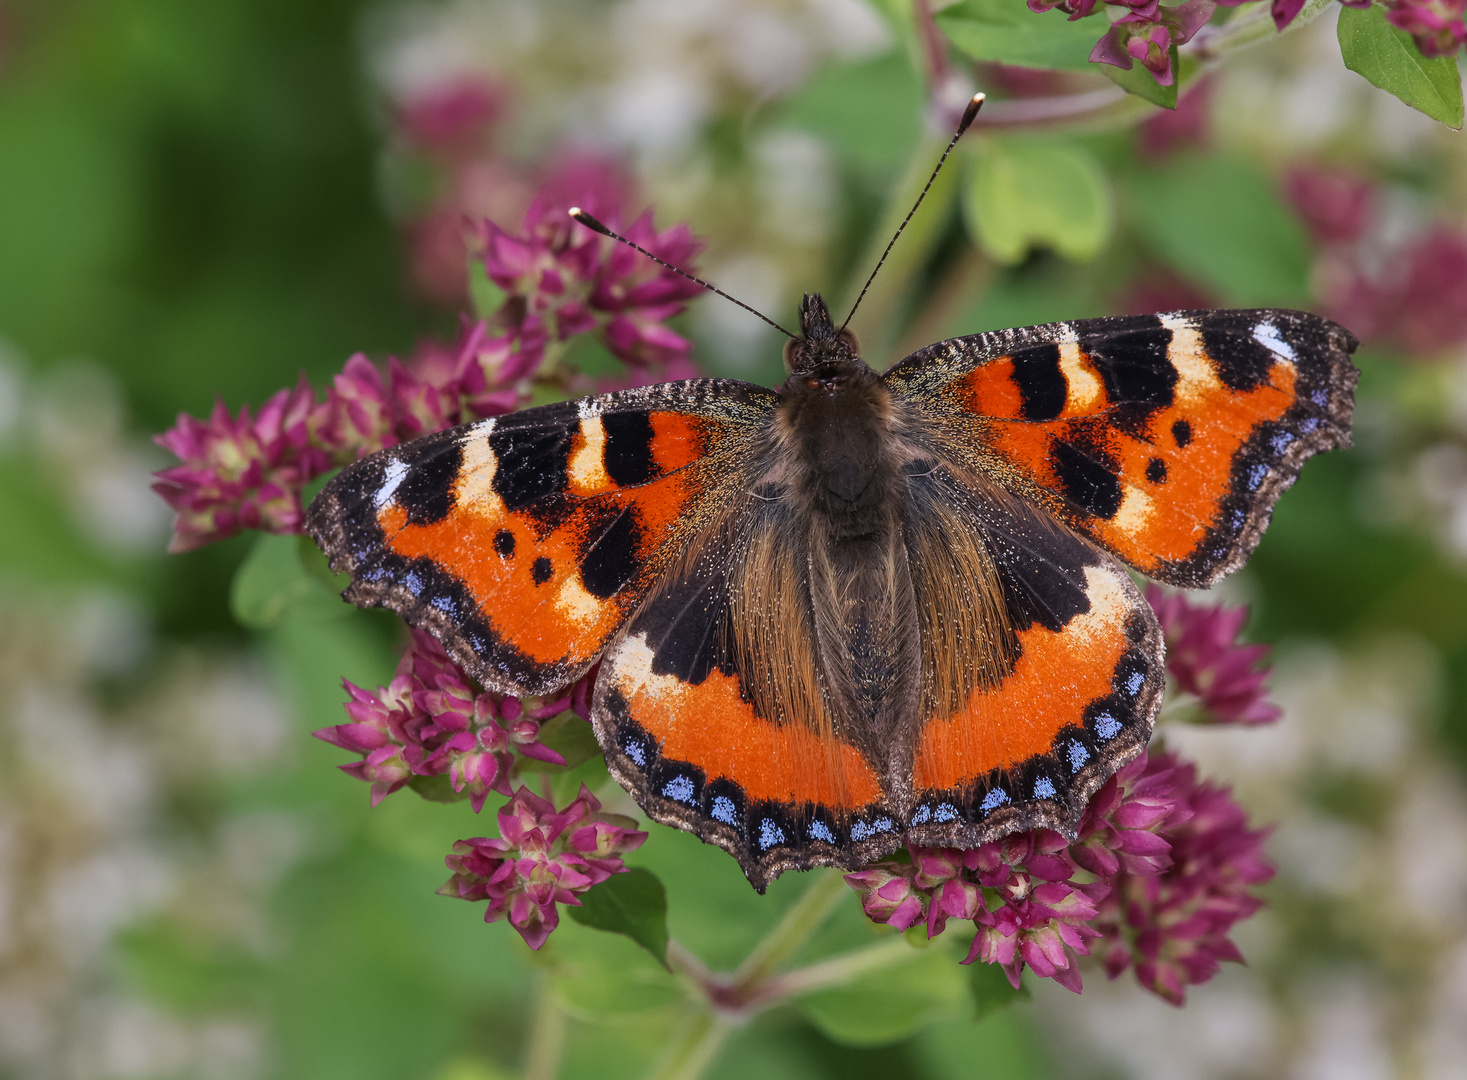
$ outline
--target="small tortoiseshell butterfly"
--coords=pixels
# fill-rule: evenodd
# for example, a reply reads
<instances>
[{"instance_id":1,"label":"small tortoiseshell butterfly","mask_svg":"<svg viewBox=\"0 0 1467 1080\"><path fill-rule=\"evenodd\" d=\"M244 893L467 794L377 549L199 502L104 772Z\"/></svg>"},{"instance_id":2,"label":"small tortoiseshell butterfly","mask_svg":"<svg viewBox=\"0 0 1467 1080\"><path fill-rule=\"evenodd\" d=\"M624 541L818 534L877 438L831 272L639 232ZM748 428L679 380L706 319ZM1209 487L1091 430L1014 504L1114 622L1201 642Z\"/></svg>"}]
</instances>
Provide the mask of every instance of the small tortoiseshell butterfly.
<instances>
[{"instance_id":1,"label":"small tortoiseshell butterfly","mask_svg":"<svg viewBox=\"0 0 1467 1080\"><path fill-rule=\"evenodd\" d=\"M967 336L927 346L879 376L860 359L854 336L835 327L819 295L806 295L780 390L724 379L698 379L591 397L486 419L385 450L344 469L309 507L308 527L337 570L353 575L344 597L361 606L387 606L434 636L488 691L542 696L575 681L600 660L590 718L612 774L653 818L727 849L761 892L781 871L825 865L855 868L906 844L968 848L1041 825L1072 836L1090 795L1147 744L1164 688L1163 638L1155 616L1122 564L1169 585L1203 588L1242 564L1260 539L1276 501L1312 453L1347 445L1356 374L1351 333L1315 315L1284 310L1198 311L1094 319Z\"/></svg>"}]
</instances>

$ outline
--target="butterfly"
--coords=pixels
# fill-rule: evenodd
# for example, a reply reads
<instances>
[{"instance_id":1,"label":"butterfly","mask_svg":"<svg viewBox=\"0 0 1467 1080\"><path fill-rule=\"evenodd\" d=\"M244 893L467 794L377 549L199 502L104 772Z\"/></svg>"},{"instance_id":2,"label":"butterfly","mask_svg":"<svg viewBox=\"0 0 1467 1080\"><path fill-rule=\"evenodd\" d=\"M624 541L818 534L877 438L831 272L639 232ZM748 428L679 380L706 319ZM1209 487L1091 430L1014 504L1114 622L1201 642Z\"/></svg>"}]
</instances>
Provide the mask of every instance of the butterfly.
<instances>
[{"instance_id":1,"label":"butterfly","mask_svg":"<svg viewBox=\"0 0 1467 1080\"><path fill-rule=\"evenodd\" d=\"M1163 634L1127 569L1178 587L1205 587L1241 565L1259 541L1276 501L1312 453L1348 444L1356 374L1351 333L1316 315L1284 310L1198 311L1091 319L966 336L929 345L877 375L817 295L805 295L779 390L726 379L698 379L612 393L497 416L382 451L342 470L311 505L306 523L359 606L387 606L432 635L490 692L547 695L598 665L590 718L611 773L651 817L730 851L759 891L784 870L866 864L904 844L968 848L1041 825L1073 836L1089 796L1147 745L1165 685Z\"/></svg>"}]
</instances>

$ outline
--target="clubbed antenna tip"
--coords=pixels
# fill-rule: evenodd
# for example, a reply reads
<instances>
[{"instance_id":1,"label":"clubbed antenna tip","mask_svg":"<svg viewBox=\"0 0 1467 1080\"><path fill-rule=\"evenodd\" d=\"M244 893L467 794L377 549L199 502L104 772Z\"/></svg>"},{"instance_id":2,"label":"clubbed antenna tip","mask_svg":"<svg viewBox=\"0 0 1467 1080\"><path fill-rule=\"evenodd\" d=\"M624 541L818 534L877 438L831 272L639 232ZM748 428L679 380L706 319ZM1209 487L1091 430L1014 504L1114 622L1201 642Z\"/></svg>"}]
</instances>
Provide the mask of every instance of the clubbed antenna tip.
<instances>
[{"instance_id":1,"label":"clubbed antenna tip","mask_svg":"<svg viewBox=\"0 0 1467 1080\"><path fill-rule=\"evenodd\" d=\"M605 236L616 236L610 229L597 219L579 207L571 207L568 212L570 217L591 230Z\"/></svg>"}]
</instances>

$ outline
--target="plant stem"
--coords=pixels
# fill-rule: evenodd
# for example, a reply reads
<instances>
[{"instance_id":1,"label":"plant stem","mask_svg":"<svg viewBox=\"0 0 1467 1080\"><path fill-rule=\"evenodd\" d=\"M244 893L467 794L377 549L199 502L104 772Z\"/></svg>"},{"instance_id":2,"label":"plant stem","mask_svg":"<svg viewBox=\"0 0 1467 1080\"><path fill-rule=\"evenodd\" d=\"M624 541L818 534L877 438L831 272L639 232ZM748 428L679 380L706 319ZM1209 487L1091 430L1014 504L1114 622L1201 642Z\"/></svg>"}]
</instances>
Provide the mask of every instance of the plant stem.
<instances>
[{"instance_id":1,"label":"plant stem","mask_svg":"<svg viewBox=\"0 0 1467 1080\"><path fill-rule=\"evenodd\" d=\"M840 955L769 979L763 984L757 1004L764 1006L829 987L842 985L861 975L909 959L914 953L914 947L899 935L893 938L868 947Z\"/></svg>"},{"instance_id":2,"label":"plant stem","mask_svg":"<svg viewBox=\"0 0 1467 1080\"><path fill-rule=\"evenodd\" d=\"M524 1080L556 1080L565 1039L566 1017L554 995L549 972L543 970L540 974L526 1055Z\"/></svg>"},{"instance_id":3,"label":"plant stem","mask_svg":"<svg viewBox=\"0 0 1467 1080\"><path fill-rule=\"evenodd\" d=\"M696 1080L710 1064L734 1026L733 1021L704 1005L688 1016L686 1022L648 1075L648 1080Z\"/></svg>"},{"instance_id":4,"label":"plant stem","mask_svg":"<svg viewBox=\"0 0 1467 1080\"><path fill-rule=\"evenodd\" d=\"M733 975L733 991L739 998L754 990L767 979L786 961L803 947L813 933L828 917L848 891L841 872L828 869L814 872L812 884L786 912L774 929L758 944Z\"/></svg>"}]
</instances>

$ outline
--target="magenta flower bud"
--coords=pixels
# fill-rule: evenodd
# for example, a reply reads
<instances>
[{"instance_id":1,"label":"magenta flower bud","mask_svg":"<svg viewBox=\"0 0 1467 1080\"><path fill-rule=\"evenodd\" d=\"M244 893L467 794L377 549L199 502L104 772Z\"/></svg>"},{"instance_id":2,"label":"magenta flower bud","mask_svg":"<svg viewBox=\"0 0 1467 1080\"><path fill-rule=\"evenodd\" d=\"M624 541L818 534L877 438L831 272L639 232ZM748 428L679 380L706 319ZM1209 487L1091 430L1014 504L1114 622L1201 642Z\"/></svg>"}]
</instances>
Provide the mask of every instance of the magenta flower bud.
<instances>
[{"instance_id":1,"label":"magenta flower bud","mask_svg":"<svg viewBox=\"0 0 1467 1080\"><path fill-rule=\"evenodd\" d=\"M580 905L579 894L625 869L620 856L642 845L648 834L632 829L630 819L600 814L597 801L583 785L574 801L558 813L551 803L520 787L497 815L501 839L480 838L457 842L445 863L454 874L438 892L467 900L488 902L484 919L491 922L507 917L531 949L539 949L558 924L557 904Z\"/></svg>"},{"instance_id":2,"label":"magenta flower bud","mask_svg":"<svg viewBox=\"0 0 1467 1080\"><path fill-rule=\"evenodd\" d=\"M353 723L324 728L315 733L320 739L357 753L378 755L378 762L347 766L345 772L373 782L373 803L402 787L413 776L447 775L454 791L467 794L476 813L481 810L491 792L509 795L509 777L517 756L564 765L562 755L538 742L540 722L522 718L502 727L498 716L522 715L522 702L512 698L499 699L478 689L432 636L414 629L411 642L390 685L371 693L346 681L349 698L344 708ZM564 711L571 699L564 697L559 711Z\"/></svg>"},{"instance_id":3,"label":"magenta flower bud","mask_svg":"<svg viewBox=\"0 0 1467 1080\"><path fill-rule=\"evenodd\" d=\"M1237 639L1248 614L1247 608L1205 607L1193 605L1183 593L1168 594L1153 584L1147 588L1147 597L1160 621L1167 640L1167 668L1181 689L1195 696L1212 722L1254 724L1276 721L1283 711L1267 700L1265 684L1269 669L1257 667L1270 650L1264 645L1239 645Z\"/></svg>"}]
</instances>

